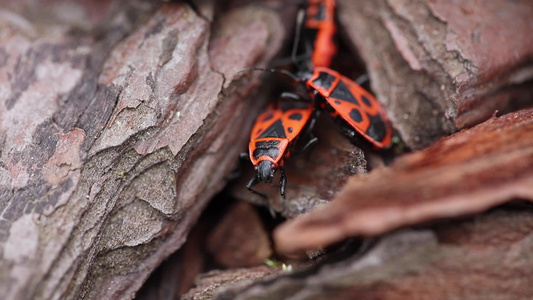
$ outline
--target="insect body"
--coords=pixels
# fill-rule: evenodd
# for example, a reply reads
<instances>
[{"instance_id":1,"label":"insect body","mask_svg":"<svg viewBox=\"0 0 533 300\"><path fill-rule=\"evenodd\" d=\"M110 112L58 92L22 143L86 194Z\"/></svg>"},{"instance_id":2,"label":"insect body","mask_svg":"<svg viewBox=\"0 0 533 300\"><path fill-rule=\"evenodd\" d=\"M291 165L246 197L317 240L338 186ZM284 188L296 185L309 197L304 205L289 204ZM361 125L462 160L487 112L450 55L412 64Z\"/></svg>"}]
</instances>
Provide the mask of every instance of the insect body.
<instances>
[{"instance_id":1,"label":"insect body","mask_svg":"<svg viewBox=\"0 0 533 300\"><path fill-rule=\"evenodd\" d=\"M274 72L279 72L288 76L297 83L304 84L311 97L314 101L315 106L323 110L328 111L333 118L341 122L345 131L350 137L354 137L360 134L375 147L380 149L390 147L392 140L392 127L385 111L381 104L367 91L352 80L329 68L323 67L316 67L313 71L303 70L296 75L284 70L253 68L246 70L256 70ZM297 97L303 101L310 101L302 97Z\"/></svg>"},{"instance_id":2,"label":"insect body","mask_svg":"<svg viewBox=\"0 0 533 300\"><path fill-rule=\"evenodd\" d=\"M312 136L311 132L315 119L313 106L310 102L296 101L289 99L281 98L276 102L271 104L257 118L251 132L249 147L249 156L257 172L247 185L247 188L251 191L264 197L264 195L252 189L253 186L261 182L271 183L275 170L280 169L281 174L280 181L280 194L284 196L287 180L283 166L285 159L291 156L293 151L298 150L302 150L316 142L316 138ZM295 149L296 144L302 135L310 138L305 146L300 149Z\"/></svg>"},{"instance_id":3,"label":"insect body","mask_svg":"<svg viewBox=\"0 0 533 300\"><path fill-rule=\"evenodd\" d=\"M287 181L284 167L284 160L292 155L294 150L304 150L318 140L311 133L319 110L328 111L332 117L341 122L345 132L352 137L361 135L377 148L387 148L391 145L392 127L381 104L368 92L350 79L329 68L332 60L337 51L337 46L334 40L336 29L334 14L336 4L334 0L308 0L301 10L298 17L296 38L291 57L298 71L297 75L285 70L252 68L241 71L258 70L283 73L306 87L313 101L293 93L283 93L279 100L268 106L264 112L259 115L252 129L249 146L249 157L256 170L256 175L247 183L247 188L254 193L266 197L252 188L260 182L271 183L276 170L280 169L280 194L284 197ZM298 149L299 144L303 137L307 137L307 144ZM305 62L299 65L297 57L304 57ZM305 94L305 89L301 89L298 93Z\"/></svg>"},{"instance_id":4,"label":"insect body","mask_svg":"<svg viewBox=\"0 0 533 300\"><path fill-rule=\"evenodd\" d=\"M333 58L337 52L337 46L335 41L336 27L334 16L336 3L335 0L308 0L305 9L305 17L302 30L303 44L306 49L306 52L311 52L311 62L314 67L329 67Z\"/></svg>"},{"instance_id":5,"label":"insect body","mask_svg":"<svg viewBox=\"0 0 533 300\"><path fill-rule=\"evenodd\" d=\"M357 132L377 148L387 148L391 145L392 131L391 125L384 109L378 101L368 92L350 79L329 68L318 67L312 72L304 72L301 76L312 96L319 104L321 108L329 111L330 115L344 124L349 131L349 135L354 136Z\"/></svg>"}]
</instances>

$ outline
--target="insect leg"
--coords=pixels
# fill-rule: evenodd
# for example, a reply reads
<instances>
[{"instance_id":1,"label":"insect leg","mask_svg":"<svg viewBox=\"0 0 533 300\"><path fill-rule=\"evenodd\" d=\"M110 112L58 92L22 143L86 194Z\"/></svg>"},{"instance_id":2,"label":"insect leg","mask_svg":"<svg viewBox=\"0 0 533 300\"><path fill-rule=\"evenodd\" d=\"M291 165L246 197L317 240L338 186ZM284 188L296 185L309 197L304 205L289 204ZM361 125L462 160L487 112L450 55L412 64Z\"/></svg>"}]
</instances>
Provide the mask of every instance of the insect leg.
<instances>
[{"instance_id":1,"label":"insect leg","mask_svg":"<svg viewBox=\"0 0 533 300\"><path fill-rule=\"evenodd\" d=\"M305 145L299 150L299 152L303 152L307 150L316 144L318 140L316 136L315 137L312 131L313 131L315 125L318 118L320 114L320 110L316 109L315 109L313 113L313 115L304 134L304 136L309 137L309 139Z\"/></svg>"},{"instance_id":2,"label":"insect leg","mask_svg":"<svg viewBox=\"0 0 533 300\"><path fill-rule=\"evenodd\" d=\"M255 194L260 196L265 199L268 199L268 197L264 194L257 191L252 188L254 186L260 182L256 176L254 176L249 182L246 186L249 191Z\"/></svg>"},{"instance_id":3,"label":"insect leg","mask_svg":"<svg viewBox=\"0 0 533 300\"><path fill-rule=\"evenodd\" d=\"M289 92L282 92L280 96L280 98L289 100L306 102L310 102L311 100L297 93Z\"/></svg>"},{"instance_id":4,"label":"insect leg","mask_svg":"<svg viewBox=\"0 0 533 300\"><path fill-rule=\"evenodd\" d=\"M369 82L369 78L367 74L362 74L364 75L360 75L355 81L358 85L362 86L368 83Z\"/></svg>"},{"instance_id":5,"label":"insect leg","mask_svg":"<svg viewBox=\"0 0 533 300\"><path fill-rule=\"evenodd\" d=\"M309 141L305 144L299 152L304 152L316 144L318 140L317 137L313 136L312 136Z\"/></svg>"},{"instance_id":6,"label":"insect leg","mask_svg":"<svg viewBox=\"0 0 533 300\"><path fill-rule=\"evenodd\" d=\"M285 171L283 167L278 168L280 169L280 193L285 199L285 191L286 189L287 179Z\"/></svg>"},{"instance_id":7,"label":"insect leg","mask_svg":"<svg viewBox=\"0 0 533 300\"><path fill-rule=\"evenodd\" d=\"M352 143L359 144L363 141L362 140L360 137L360 136L354 129L347 125L342 123L339 127L341 133L350 139Z\"/></svg>"}]
</instances>

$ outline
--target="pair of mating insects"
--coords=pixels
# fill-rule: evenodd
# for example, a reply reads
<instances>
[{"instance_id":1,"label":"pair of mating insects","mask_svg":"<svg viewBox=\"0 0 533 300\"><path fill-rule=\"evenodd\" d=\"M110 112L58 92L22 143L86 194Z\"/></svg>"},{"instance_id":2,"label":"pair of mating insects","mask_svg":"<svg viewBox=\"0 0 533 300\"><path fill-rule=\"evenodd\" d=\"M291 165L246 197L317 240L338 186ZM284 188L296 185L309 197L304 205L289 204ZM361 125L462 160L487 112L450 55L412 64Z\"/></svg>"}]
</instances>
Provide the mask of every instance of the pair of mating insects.
<instances>
[{"instance_id":1,"label":"pair of mating insects","mask_svg":"<svg viewBox=\"0 0 533 300\"><path fill-rule=\"evenodd\" d=\"M312 130L319 112L326 111L341 125L344 132L351 137L361 135L376 148L381 149L390 147L392 138L392 128L384 109L378 101L367 91L350 79L329 68L331 62L337 51L337 46L334 41L336 30L334 16L336 4L334 0L308 0L302 3L298 14L296 38L294 43L292 57L298 71L294 74L283 70L266 70L284 73L292 78L297 83L305 86L308 96L287 92L282 93L277 101L269 105L257 118L251 132L248 155L256 170L256 174L246 186L251 192L266 197L252 188L260 182L271 183L276 170L280 169L280 194L284 197L287 181L284 167L284 160L292 155L296 150L303 151L316 142L317 138L313 136ZM304 64L297 64L297 51L303 51Z\"/></svg>"}]
</instances>

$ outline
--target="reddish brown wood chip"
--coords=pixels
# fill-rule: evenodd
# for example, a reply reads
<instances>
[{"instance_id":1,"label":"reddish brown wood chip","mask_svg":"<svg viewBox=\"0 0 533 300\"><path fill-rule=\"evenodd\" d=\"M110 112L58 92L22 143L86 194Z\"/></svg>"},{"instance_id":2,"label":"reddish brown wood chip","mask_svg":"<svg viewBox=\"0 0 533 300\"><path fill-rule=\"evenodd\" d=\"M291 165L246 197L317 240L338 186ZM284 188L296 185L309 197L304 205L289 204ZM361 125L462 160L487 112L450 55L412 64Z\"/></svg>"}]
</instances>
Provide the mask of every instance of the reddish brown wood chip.
<instances>
[{"instance_id":1,"label":"reddish brown wood chip","mask_svg":"<svg viewBox=\"0 0 533 300\"><path fill-rule=\"evenodd\" d=\"M428 229L400 230L380 237L365 253L346 258L339 262L320 264L303 272L274 276L267 281L263 280L247 287L226 285L217 292L216 300L227 299L249 300L254 299L278 299L280 295L290 294L291 299L326 299L330 300L353 299L377 299L383 300L412 299L530 299L533 291L530 279L533 275L533 210L515 207L507 209L499 209L470 218L441 223Z\"/></svg>"},{"instance_id":2,"label":"reddish brown wood chip","mask_svg":"<svg viewBox=\"0 0 533 300\"><path fill-rule=\"evenodd\" d=\"M281 271L281 268L273 268L265 266L257 266L252 268L242 269L214 270L200 275L197 279L197 286L189 291L185 294L180 296L182 300L213 299L221 286L239 286L243 287L251 285L253 281L270 275ZM231 294L228 299L236 298L230 291L225 294Z\"/></svg>"},{"instance_id":3,"label":"reddish brown wood chip","mask_svg":"<svg viewBox=\"0 0 533 300\"><path fill-rule=\"evenodd\" d=\"M272 252L269 238L260 218L250 203L240 202L232 207L229 212L225 214L221 221L208 236L207 245L209 251L217 263L230 268L246 267L260 265L271 256Z\"/></svg>"},{"instance_id":4,"label":"reddish brown wood chip","mask_svg":"<svg viewBox=\"0 0 533 300\"><path fill-rule=\"evenodd\" d=\"M436 219L454 217L478 213L513 199L522 199L533 200L533 108L491 119L475 127L458 133L442 140L428 149L411 154L399 159L389 168L377 169L367 176L353 177L332 203L317 208L310 213L289 221L278 228L274 234L277 249L287 254L313 248L325 246L350 236L363 235L378 235L396 228Z\"/></svg>"},{"instance_id":5,"label":"reddish brown wood chip","mask_svg":"<svg viewBox=\"0 0 533 300\"><path fill-rule=\"evenodd\" d=\"M354 45L365 62L373 90L377 97L385 106L396 128L404 141L413 149L421 149L452 132L473 126L490 118L495 109L510 112L530 106L532 95L531 82L533 78L532 74L533 40L533 6L529 0L500 1L454 0L413 1L405 0L384 0L370 1L338 0L340 27L347 33L348 43Z\"/></svg>"}]
</instances>

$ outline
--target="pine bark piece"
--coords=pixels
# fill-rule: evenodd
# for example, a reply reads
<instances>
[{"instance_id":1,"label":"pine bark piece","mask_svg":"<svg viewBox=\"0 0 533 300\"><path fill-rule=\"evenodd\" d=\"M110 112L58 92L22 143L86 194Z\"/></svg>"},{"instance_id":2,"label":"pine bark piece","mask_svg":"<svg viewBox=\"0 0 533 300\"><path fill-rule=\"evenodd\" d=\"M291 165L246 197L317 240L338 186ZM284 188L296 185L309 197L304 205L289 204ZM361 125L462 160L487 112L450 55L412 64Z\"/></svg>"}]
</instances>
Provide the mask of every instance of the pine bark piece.
<instances>
[{"instance_id":1,"label":"pine bark piece","mask_svg":"<svg viewBox=\"0 0 533 300\"><path fill-rule=\"evenodd\" d=\"M240 202L233 206L224 216L207 238L207 248L217 263L227 268L238 268L256 266L261 264L272 255L272 250L270 240L259 216L250 203Z\"/></svg>"},{"instance_id":2,"label":"pine bark piece","mask_svg":"<svg viewBox=\"0 0 533 300\"><path fill-rule=\"evenodd\" d=\"M533 213L531 209L523 208L523 210L511 209L502 209L466 220L450 222L422 230L403 230L382 236L375 245L363 254L349 257L337 263L322 264L313 269L259 281L252 285L244 288L239 286L221 288L215 299L277 299L282 295L286 298L303 300L310 299L354 299L355 294L357 298L390 300L405 299L527 299L533 292L529 279L533 274L533 245L532 241Z\"/></svg>"},{"instance_id":3,"label":"pine bark piece","mask_svg":"<svg viewBox=\"0 0 533 300\"><path fill-rule=\"evenodd\" d=\"M134 300L149 300L153 299L168 300L178 299L181 295L186 293L194 287L196 278L205 270L210 260L206 252L205 241L206 236L212 228L216 218L208 214L204 211L195 226L189 231L186 242L180 249L169 256L151 273L149 278L144 282L142 288L137 291Z\"/></svg>"},{"instance_id":4,"label":"pine bark piece","mask_svg":"<svg viewBox=\"0 0 533 300\"><path fill-rule=\"evenodd\" d=\"M332 202L318 208L308 214L289 221L277 228L273 235L277 250L282 252L291 253L325 246L351 236L363 235L369 236L382 234L396 228L432 220L468 215L481 212L514 199L533 200L533 108L493 118L477 126L444 139L427 149L400 158L390 167L375 170L367 176L351 178L344 188Z\"/></svg>"},{"instance_id":5,"label":"pine bark piece","mask_svg":"<svg viewBox=\"0 0 533 300\"><path fill-rule=\"evenodd\" d=\"M213 28L209 22L213 17L212 1L201 1L196 10L183 2L165 4L136 1L87 3L50 3L37 6L21 3L3 8L0 50L0 80L7 83L0 97L0 205L3 220L0 224L0 242L2 246L0 285L4 299L130 299L155 267L184 243L188 232L207 203L225 184L225 178L235 166L240 148L247 140L240 130L250 126L256 103L242 100L259 84L256 77L236 74L236 70L267 62L280 47L284 32L275 13L259 7L249 7L225 13L224 22ZM64 10L81 15L84 22L62 18ZM217 31L234 32L231 36L217 36ZM252 33L242 28L255 28Z\"/></svg>"},{"instance_id":6,"label":"pine bark piece","mask_svg":"<svg viewBox=\"0 0 533 300\"><path fill-rule=\"evenodd\" d=\"M196 287L192 289L185 294L181 296L181 300L206 299L213 299L217 293L226 288L238 286L244 288L251 285L256 280L267 277L273 274L281 272L281 268L273 268L265 266L255 266L257 267L225 270L214 270L199 276L196 283ZM228 299L234 299L234 295L230 290L231 295Z\"/></svg>"},{"instance_id":7,"label":"pine bark piece","mask_svg":"<svg viewBox=\"0 0 533 300\"><path fill-rule=\"evenodd\" d=\"M481 2L473 0L459 1L408 1L404 0L352 1L339 0L339 18L343 29L366 63L373 90L386 106L394 125L407 145L414 149L423 148L445 135L464 128L472 126L489 118L495 110L507 112L532 105L533 55L533 8L528 0L512 1L500 1L494 0Z\"/></svg>"}]
</instances>

